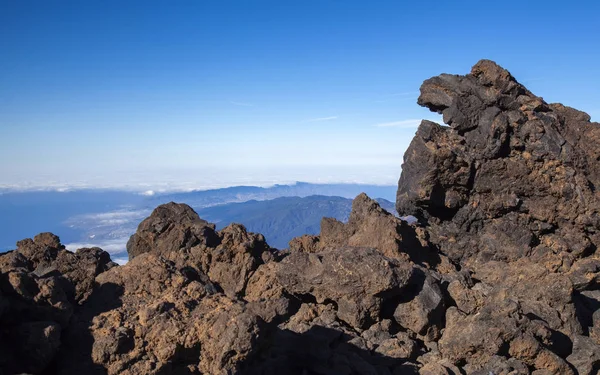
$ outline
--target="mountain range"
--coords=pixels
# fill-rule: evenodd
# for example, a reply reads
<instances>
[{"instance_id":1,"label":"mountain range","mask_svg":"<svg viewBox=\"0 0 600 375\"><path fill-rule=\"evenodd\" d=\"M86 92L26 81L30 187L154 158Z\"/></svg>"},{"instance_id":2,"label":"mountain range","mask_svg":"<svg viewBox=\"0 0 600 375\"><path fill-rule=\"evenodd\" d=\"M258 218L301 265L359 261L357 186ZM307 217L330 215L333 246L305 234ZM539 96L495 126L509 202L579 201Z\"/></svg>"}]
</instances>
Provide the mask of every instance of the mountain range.
<instances>
[{"instance_id":1,"label":"mountain range","mask_svg":"<svg viewBox=\"0 0 600 375\"><path fill-rule=\"evenodd\" d=\"M205 220L216 224L217 229L221 229L232 223L239 223L244 225L249 231L263 234L270 246L281 249L287 248L289 241L293 238L306 234L315 235L319 233L322 217L334 218L343 222L348 221L352 206L352 200L343 197L314 195L306 197L284 197L263 201L252 200L244 203L233 203L208 207L197 210L198 214ZM389 212L395 212L394 203L384 199L377 199L378 203Z\"/></svg>"},{"instance_id":2,"label":"mountain range","mask_svg":"<svg viewBox=\"0 0 600 375\"><path fill-rule=\"evenodd\" d=\"M351 199L362 192L381 198L382 205L393 212L393 204L384 198L393 199L396 187L358 184L317 184L298 182L291 185L276 185L269 187L239 186L212 190L156 194L151 196L124 191L98 190L7 192L0 194L0 211L2 215L0 229L0 251L14 249L16 241L41 231L51 231L58 234L69 249L97 246L109 251L115 260L123 264L127 259L125 248L126 242L135 231L138 223L157 205L172 201L189 204L202 216L216 222L221 227L233 222L245 224L249 230L263 233L271 246L284 249L291 238L304 233L317 234L322 217L331 217L346 221L351 208Z\"/></svg>"}]
</instances>

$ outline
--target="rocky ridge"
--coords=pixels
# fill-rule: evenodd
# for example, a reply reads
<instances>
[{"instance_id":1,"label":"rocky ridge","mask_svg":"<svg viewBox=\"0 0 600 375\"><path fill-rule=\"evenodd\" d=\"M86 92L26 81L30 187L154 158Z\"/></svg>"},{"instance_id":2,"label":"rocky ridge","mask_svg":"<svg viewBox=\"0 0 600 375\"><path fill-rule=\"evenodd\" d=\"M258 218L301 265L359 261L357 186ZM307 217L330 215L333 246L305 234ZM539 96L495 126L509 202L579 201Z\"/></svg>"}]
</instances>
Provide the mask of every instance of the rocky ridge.
<instances>
[{"instance_id":1,"label":"rocky ridge","mask_svg":"<svg viewBox=\"0 0 600 375\"><path fill-rule=\"evenodd\" d=\"M548 104L517 82L509 72L490 61L482 60L465 76L443 74L423 82L418 103L443 115L446 126L423 120L405 156L398 189L397 210L402 215L415 215L419 223L409 224L385 211L364 193L355 198L348 223L324 218L319 236L299 236L282 252L270 247L262 235L248 232L236 223L218 231L186 205L173 203L159 206L139 227L126 246L131 260L124 266L114 264L107 253L98 248L68 252L54 235L46 233L19 242L15 251L0 255L0 374L313 374L434 375L597 374L600 370L600 258L596 252L600 239L599 197L596 188L600 178L600 124L591 123L587 114L559 104Z\"/></svg>"}]
</instances>

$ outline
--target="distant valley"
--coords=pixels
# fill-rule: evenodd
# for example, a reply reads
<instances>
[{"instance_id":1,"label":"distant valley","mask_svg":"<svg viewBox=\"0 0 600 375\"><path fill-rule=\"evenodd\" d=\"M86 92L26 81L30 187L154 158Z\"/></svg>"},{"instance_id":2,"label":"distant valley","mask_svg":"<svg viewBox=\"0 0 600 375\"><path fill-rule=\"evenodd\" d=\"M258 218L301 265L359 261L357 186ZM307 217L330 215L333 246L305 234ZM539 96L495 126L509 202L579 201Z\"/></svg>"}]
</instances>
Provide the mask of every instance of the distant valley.
<instances>
[{"instance_id":1,"label":"distant valley","mask_svg":"<svg viewBox=\"0 0 600 375\"><path fill-rule=\"evenodd\" d=\"M363 192L377 199L386 210L393 211L396 186L386 186L351 184L313 184L300 182L292 185L276 185L268 188L248 186L241 186L203 191L181 192L148 196L130 192L99 190L24 192L7 192L0 194L0 252L14 249L16 241L46 231L50 231L60 236L62 241L71 250L82 247L98 246L111 253L113 259L121 263L127 260L125 249L126 242L141 220L148 216L154 208L160 204L171 201L186 203L193 207L202 218L215 223L219 229L233 222L244 224L250 231L263 233L270 245L277 248L286 248L289 240L297 235L318 233L321 217L334 217L345 222L350 212L353 197Z\"/></svg>"},{"instance_id":2,"label":"distant valley","mask_svg":"<svg viewBox=\"0 0 600 375\"><path fill-rule=\"evenodd\" d=\"M271 246L281 249L287 247L288 243L292 238L306 234L318 234L320 230L320 222L323 217L333 217L341 221L347 221L352 205L352 199L333 196L319 196L315 195L306 197L284 197L263 201L254 200L242 203L233 203L205 208L196 211L204 219L217 225L218 230L231 223L242 223L251 231L263 234ZM395 213L393 203L384 199L377 199L384 209Z\"/></svg>"}]
</instances>

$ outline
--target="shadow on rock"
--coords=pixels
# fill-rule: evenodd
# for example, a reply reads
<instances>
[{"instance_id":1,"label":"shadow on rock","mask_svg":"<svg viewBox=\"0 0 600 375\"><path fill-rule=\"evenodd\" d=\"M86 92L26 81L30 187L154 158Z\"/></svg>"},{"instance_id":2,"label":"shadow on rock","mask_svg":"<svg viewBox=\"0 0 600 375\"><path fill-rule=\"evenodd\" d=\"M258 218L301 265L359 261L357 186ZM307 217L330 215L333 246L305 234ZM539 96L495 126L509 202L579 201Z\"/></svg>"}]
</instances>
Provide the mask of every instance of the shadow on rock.
<instances>
[{"instance_id":1,"label":"shadow on rock","mask_svg":"<svg viewBox=\"0 0 600 375\"><path fill-rule=\"evenodd\" d=\"M241 364L239 374L250 375L264 375L287 374L293 375L332 374L370 374L374 375L385 374L418 374L418 369L415 364L410 361L420 354L417 342L413 341L396 327L387 332L382 331L376 332L365 331L362 336L368 336L380 344L368 348L367 340L359 336L347 333L342 330L321 326L313 326L306 331L298 333L291 330L278 328L270 335L268 348L261 350L251 362Z\"/></svg>"},{"instance_id":2,"label":"shadow on rock","mask_svg":"<svg viewBox=\"0 0 600 375\"><path fill-rule=\"evenodd\" d=\"M105 367L95 363L94 356L110 357L110 352L118 353L125 350L130 343L126 332L114 332L120 337L107 347L101 343L95 343L91 331L94 322L94 318L105 312L122 307L121 298L124 292L123 287L112 283L106 283L101 285L93 291L86 303L75 316L68 327L63 333L63 345L60 350L57 362L57 370L52 373L65 374L79 374L102 375L107 373Z\"/></svg>"}]
</instances>

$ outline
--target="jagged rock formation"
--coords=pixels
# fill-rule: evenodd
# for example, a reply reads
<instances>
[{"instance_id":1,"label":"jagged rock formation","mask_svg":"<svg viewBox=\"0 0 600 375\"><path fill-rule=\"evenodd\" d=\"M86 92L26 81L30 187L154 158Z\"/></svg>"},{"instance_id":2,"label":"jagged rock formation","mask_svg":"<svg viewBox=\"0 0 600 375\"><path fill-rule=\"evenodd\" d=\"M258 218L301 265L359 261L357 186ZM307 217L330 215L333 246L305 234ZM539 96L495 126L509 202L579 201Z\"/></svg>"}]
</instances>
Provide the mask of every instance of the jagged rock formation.
<instances>
[{"instance_id":1,"label":"jagged rock formation","mask_svg":"<svg viewBox=\"0 0 600 375\"><path fill-rule=\"evenodd\" d=\"M75 253L65 250L56 236L49 233L41 233L33 239L28 239L17 242L17 250L0 255L0 369L7 374L32 373L37 374L52 367L61 346L61 336L68 326L75 310L87 300L94 291L95 277L117 265L110 261L109 254L97 248L80 249Z\"/></svg>"},{"instance_id":2,"label":"jagged rock formation","mask_svg":"<svg viewBox=\"0 0 600 375\"><path fill-rule=\"evenodd\" d=\"M441 114L449 127L423 120L405 156L397 197L397 210L414 215L426 224L430 242L459 266L468 279L451 281L447 290L456 305L447 310L445 331L439 342L440 354L456 363L465 363L465 368L482 367L498 353L516 358L531 368L559 373L594 373L600 369L600 364L592 353L584 365L579 365L582 352L598 353L598 336L593 343L585 336L596 331L592 316L600 303L597 292L598 257L596 252L600 239L600 202L596 187L599 182L600 124L591 123L588 114L557 104L548 104L521 85L508 72L491 61L483 60L476 64L467 76L442 75L424 81L418 103ZM586 341L586 350L578 345ZM477 334L478 339L466 338Z\"/></svg>"},{"instance_id":3,"label":"jagged rock formation","mask_svg":"<svg viewBox=\"0 0 600 375\"><path fill-rule=\"evenodd\" d=\"M319 236L302 236L291 241L287 251L272 250L261 235L248 232L236 223L218 231L186 205L171 203L158 207L140 226L127 245L131 262L117 267L101 249L65 250L56 236L46 233L18 243L15 251L0 255L0 374L312 374L435 375L596 374L600 369L600 260L597 253L600 225L597 185L600 174L600 124L590 123L587 114L556 104L548 104L528 91L506 71L491 61L480 61L467 76L442 75L424 82L418 103L443 114L447 127L424 120L406 154L398 189L397 212L416 216L420 223L410 224L389 214L363 193L354 200L348 224L324 218Z\"/></svg>"},{"instance_id":4,"label":"jagged rock formation","mask_svg":"<svg viewBox=\"0 0 600 375\"><path fill-rule=\"evenodd\" d=\"M442 114L449 128L424 120L406 153L398 189L397 206L399 212L410 213L426 221L430 232L443 251L456 261L470 263L492 259L510 261L525 257L541 260L554 253L557 261L571 263L594 252L600 240L597 186L600 182L600 126L589 122L590 118L587 114L559 104L548 104L521 85L507 71L490 61L483 60L474 66L471 73L465 76L443 75L425 80L418 103Z\"/></svg>"}]
</instances>

